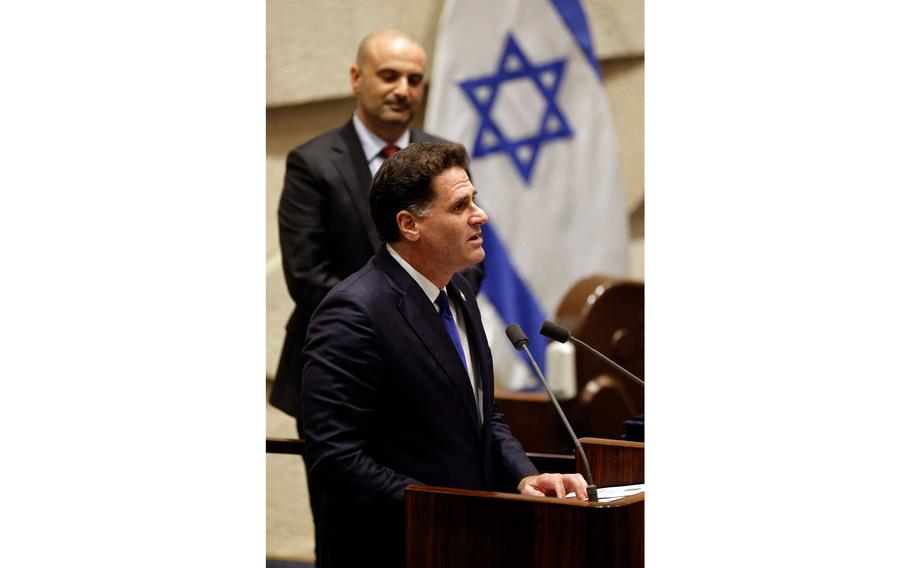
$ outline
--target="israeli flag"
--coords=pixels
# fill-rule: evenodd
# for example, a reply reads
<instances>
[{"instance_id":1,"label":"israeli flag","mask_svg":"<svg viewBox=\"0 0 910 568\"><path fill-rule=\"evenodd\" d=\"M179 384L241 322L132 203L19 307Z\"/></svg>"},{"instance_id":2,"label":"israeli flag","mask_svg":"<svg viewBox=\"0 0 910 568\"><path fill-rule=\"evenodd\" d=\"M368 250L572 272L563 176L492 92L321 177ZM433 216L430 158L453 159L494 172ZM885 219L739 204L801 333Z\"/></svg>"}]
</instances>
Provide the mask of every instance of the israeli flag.
<instances>
[{"instance_id":1,"label":"israeli flag","mask_svg":"<svg viewBox=\"0 0 910 568\"><path fill-rule=\"evenodd\" d=\"M578 279L595 274L625 276L628 272L627 217L613 124L583 9L576 0L447 0L441 17L434 58L426 120L427 131L465 145L472 157L471 176L490 221L483 229L487 271L479 300L494 359L498 387L510 390L538 389L524 355L514 350L504 334L505 325L518 322L528 335L532 353L543 368L546 340L537 333L543 319L552 318L563 296Z\"/></svg>"}]
</instances>

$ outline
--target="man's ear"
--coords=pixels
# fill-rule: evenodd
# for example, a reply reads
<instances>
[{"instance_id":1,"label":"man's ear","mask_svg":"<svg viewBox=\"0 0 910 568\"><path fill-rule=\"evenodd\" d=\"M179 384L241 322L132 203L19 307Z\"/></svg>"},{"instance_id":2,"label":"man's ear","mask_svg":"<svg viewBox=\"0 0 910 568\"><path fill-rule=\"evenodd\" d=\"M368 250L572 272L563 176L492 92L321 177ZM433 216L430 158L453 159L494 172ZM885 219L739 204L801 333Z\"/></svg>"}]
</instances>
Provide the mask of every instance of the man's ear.
<instances>
[{"instance_id":1,"label":"man's ear","mask_svg":"<svg viewBox=\"0 0 910 568\"><path fill-rule=\"evenodd\" d=\"M359 94L361 76L361 72L357 64L353 64L350 69L350 73L351 87L354 94Z\"/></svg>"},{"instance_id":2,"label":"man's ear","mask_svg":"<svg viewBox=\"0 0 910 568\"><path fill-rule=\"evenodd\" d=\"M396 221L398 226L399 232L406 241L414 242L418 240L420 232L417 222L416 216L407 210L400 210L396 216Z\"/></svg>"}]
</instances>

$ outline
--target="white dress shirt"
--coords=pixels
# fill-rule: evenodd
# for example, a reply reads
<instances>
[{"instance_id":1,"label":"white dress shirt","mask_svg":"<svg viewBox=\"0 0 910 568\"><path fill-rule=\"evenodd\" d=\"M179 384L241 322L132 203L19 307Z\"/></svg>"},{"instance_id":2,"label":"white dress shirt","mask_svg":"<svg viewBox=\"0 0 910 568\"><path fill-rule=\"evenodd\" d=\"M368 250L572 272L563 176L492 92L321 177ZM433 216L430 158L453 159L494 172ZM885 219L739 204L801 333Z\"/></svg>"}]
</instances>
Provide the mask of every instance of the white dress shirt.
<instances>
[{"instance_id":1,"label":"white dress shirt","mask_svg":"<svg viewBox=\"0 0 910 568\"><path fill-rule=\"evenodd\" d=\"M355 112L353 119L354 128L358 136L364 151L364 155L368 163L371 172L371 176L374 176L385 159L380 153L382 149L389 145L389 144L369 130L360 120ZM410 130L407 128L402 136L397 139L393 144L400 149L404 148L410 143Z\"/></svg>"}]
</instances>

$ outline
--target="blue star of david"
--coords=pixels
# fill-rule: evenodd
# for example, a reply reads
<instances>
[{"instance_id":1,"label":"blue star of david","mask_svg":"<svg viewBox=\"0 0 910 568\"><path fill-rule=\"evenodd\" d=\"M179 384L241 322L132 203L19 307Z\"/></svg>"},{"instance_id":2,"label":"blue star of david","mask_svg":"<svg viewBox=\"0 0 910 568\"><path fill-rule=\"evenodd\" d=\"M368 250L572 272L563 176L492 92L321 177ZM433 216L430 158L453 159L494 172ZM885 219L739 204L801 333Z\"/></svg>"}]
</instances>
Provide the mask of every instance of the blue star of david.
<instances>
[{"instance_id":1,"label":"blue star of david","mask_svg":"<svg viewBox=\"0 0 910 568\"><path fill-rule=\"evenodd\" d=\"M562 80L566 59L560 59L537 65L532 64L521 49L513 36L509 33L496 72L491 75L466 80L458 83L480 116L480 121L471 156L478 158L500 152L507 154L526 184L530 183L537 156L542 145L563 138L571 138L573 133L565 117L557 105L556 97ZM525 78L530 79L545 100L545 108L540 119L538 131L533 135L511 140L494 120L491 114L500 86L506 82Z\"/></svg>"}]
</instances>

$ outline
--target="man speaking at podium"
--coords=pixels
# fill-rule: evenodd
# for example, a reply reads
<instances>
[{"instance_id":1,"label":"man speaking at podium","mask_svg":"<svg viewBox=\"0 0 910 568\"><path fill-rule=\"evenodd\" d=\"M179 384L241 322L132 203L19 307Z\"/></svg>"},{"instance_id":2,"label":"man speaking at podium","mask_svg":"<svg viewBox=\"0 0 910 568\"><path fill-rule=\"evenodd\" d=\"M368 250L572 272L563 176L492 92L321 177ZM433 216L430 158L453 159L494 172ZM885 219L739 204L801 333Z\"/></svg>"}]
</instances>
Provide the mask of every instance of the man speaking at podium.
<instances>
[{"instance_id":1,"label":"man speaking at podium","mask_svg":"<svg viewBox=\"0 0 910 568\"><path fill-rule=\"evenodd\" d=\"M369 198L371 217L384 245L364 267L337 285L318 307L309 326L305 354L302 407L309 473L325 490L319 513L318 566L404 565L403 491L409 483L562 497L571 490L584 499L586 483L579 474L538 474L494 404L492 359L473 291L458 272L484 259L482 228L488 216L475 202L477 195L468 174L468 157L463 145L417 142L386 160L373 179Z\"/></svg>"}]
</instances>

